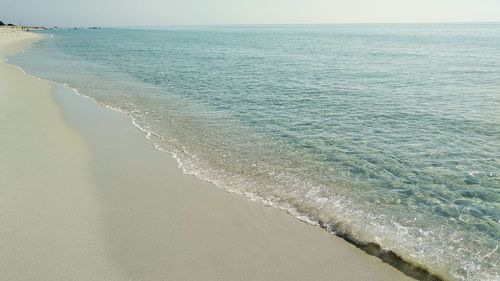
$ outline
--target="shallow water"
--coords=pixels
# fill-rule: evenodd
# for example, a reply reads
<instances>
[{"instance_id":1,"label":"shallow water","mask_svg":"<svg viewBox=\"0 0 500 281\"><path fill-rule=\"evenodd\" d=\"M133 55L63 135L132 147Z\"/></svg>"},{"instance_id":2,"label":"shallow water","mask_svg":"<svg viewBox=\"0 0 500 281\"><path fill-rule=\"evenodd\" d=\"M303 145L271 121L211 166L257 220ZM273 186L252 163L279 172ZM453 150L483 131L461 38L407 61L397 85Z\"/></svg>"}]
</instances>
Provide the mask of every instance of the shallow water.
<instances>
[{"instance_id":1,"label":"shallow water","mask_svg":"<svg viewBox=\"0 0 500 281\"><path fill-rule=\"evenodd\" d=\"M150 139L161 149L174 153L184 171L213 182L220 187L286 210L303 220L313 223L320 221L332 231L363 243L372 242L438 274L460 280L499 280L500 188L500 24L472 24L467 25L351 25L163 28L144 30L111 29L91 30L50 30L47 38L34 44L31 48L8 60L34 75L67 84L103 104L130 114L137 125L151 134Z\"/></svg>"}]
</instances>

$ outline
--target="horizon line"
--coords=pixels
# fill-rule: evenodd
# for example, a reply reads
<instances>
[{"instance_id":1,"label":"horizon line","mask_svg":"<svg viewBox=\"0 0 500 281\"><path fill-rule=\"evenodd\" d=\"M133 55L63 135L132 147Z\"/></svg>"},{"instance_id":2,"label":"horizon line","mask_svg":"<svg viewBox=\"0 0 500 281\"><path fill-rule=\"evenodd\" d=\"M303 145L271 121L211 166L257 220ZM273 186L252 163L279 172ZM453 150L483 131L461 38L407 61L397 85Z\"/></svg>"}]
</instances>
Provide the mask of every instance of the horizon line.
<instances>
[{"instance_id":1,"label":"horizon line","mask_svg":"<svg viewBox=\"0 0 500 281\"><path fill-rule=\"evenodd\" d=\"M157 24L143 25L66 25L58 25L48 26L40 25L49 28L57 27L62 28L83 28L92 27L115 28L129 28L133 27L137 28L158 27L230 27L253 26L253 27L260 26L281 26L314 25L399 25L410 24L414 25L449 24L500 24L500 20L496 21L439 21L417 22L407 21L409 22L335 22L313 23L240 23L208 24L163 24L155 25Z\"/></svg>"}]
</instances>

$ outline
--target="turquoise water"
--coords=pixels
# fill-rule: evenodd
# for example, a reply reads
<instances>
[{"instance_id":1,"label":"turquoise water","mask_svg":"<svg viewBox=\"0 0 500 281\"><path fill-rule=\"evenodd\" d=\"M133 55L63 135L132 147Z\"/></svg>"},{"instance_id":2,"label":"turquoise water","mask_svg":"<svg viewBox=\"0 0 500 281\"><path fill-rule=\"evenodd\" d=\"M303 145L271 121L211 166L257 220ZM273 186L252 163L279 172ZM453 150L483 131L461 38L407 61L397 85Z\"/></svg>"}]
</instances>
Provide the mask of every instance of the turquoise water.
<instances>
[{"instance_id":1,"label":"turquoise water","mask_svg":"<svg viewBox=\"0 0 500 281\"><path fill-rule=\"evenodd\" d=\"M49 36L8 61L23 67L28 73L66 84L100 103L129 114L136 125L144 130L157 148L173 153L182 169L225 189L285 210L305 221L324 226L330 231L362 244L372 242L396 253L406 260L447 278L459 280L500 280L500 196L500 24L473 24L469 25L365 25L205 27L144 29L54 30L46 32Z\"/></svg>"}]
</instances>

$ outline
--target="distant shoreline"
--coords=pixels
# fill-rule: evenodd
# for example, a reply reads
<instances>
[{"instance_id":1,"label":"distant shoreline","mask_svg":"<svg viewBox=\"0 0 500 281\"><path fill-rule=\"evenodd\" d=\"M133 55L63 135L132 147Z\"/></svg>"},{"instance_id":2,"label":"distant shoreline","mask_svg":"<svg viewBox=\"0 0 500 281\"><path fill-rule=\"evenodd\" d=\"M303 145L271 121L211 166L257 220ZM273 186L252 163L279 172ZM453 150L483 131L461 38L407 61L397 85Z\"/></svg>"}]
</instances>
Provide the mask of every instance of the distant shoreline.
<instances>
[{"instance_id":1,"label":"distant shoreline","mask_svg":"<svg viewBox=\"0 0 500 281\"><path fill-rule=\"evenodd\" d=\"M174 28L186 28L207 27L230 28L258 28L289 27L309 27L319 27L324 26L325 28L332 27L342 27L353 26L358 28L362 26L385 26L389 27L418 26L447 26L454 25L458 26L471 25L496 25L500 24L500 21L475 21L469 22L463 21L465 22L355 22L349 23L345 22L319 23L286 23L254 24L250 23L238 24L195 24L191 25L185 24L148 25L111 25L109 26L105 25L101 26L97 25L71 26L39 26L17 25L8 26L6 25L0 26L0 28L18 28L23 27L27 30L35 30L68 29L132 29L151 29Z\"/></svg>"}]
</instances>

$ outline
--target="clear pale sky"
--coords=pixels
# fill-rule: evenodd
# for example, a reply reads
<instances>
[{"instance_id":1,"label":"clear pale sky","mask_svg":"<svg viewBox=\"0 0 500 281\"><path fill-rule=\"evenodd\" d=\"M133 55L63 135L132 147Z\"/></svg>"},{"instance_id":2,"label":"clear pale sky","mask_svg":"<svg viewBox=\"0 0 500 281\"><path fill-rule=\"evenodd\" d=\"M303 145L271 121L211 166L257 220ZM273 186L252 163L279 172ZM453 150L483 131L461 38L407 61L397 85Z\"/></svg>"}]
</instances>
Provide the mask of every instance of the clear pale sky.
<instances>
[{"instance_id":1,"label":"clear pale sky","mask_svg":"<svg viewBox=\"0 0 500 281\"><path fill-rule=\"evenodd\" d=\"M230 24L276 24L299 23L344 23L393 22L488 22L493 21L500 22L500 0L0 0L0 20L7 22L51 26L87 26L91 25L108 26L171 25L207 25Z\"/></svg>"}]
</instances>

